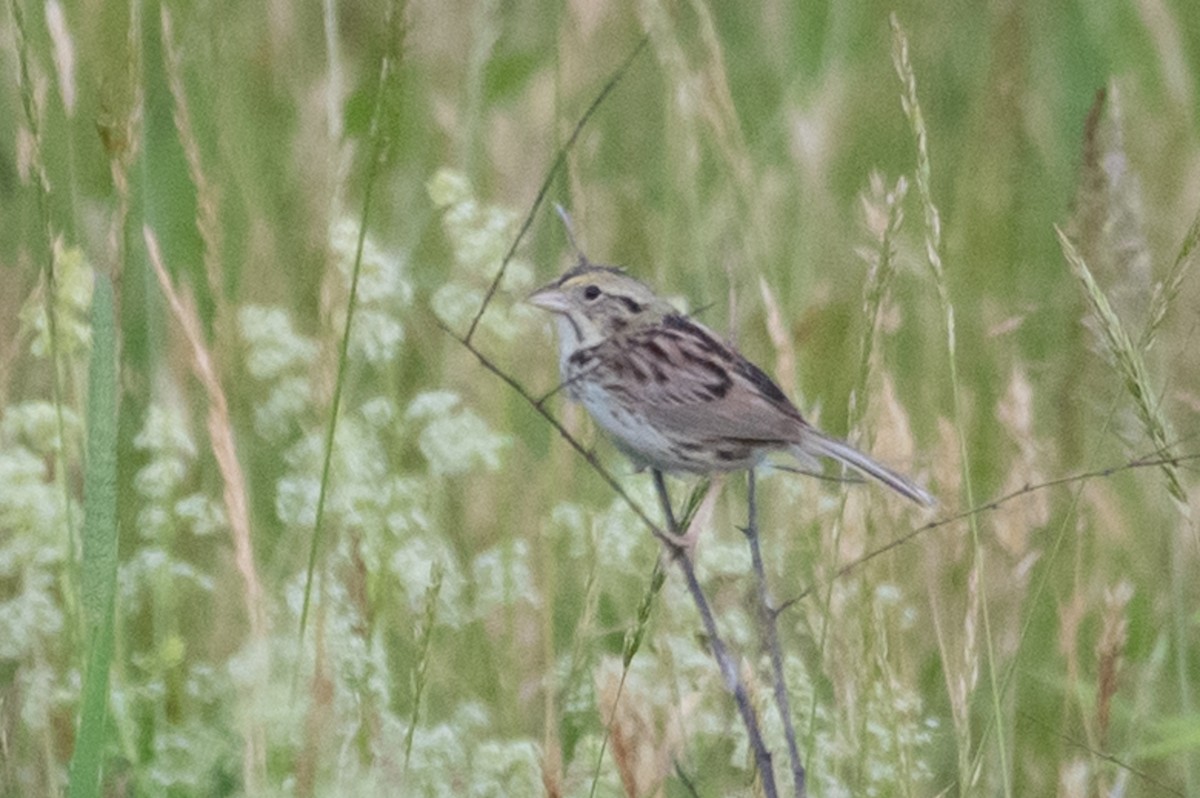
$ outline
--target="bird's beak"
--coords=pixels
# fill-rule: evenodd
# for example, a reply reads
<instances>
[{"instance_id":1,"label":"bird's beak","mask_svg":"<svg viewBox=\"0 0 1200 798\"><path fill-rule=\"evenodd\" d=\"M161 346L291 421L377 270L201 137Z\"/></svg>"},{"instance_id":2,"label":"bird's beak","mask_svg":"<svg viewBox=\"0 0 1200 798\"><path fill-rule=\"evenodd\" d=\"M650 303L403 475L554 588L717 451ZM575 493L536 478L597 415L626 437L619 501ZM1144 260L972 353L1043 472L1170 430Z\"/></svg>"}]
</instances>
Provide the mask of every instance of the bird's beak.
<instances>
[{"instance_id":1,"label":"bird's beak","mask_svg":"<svg viewBox=\"0 0 1200 798\"><path fill-rule=\"evenodd\" d=\"M569 309L566 295L555 283L551 283L533 292L526 298L526 302L534 306L553 313L566 314Z\"/></svg>"}]
</instances>

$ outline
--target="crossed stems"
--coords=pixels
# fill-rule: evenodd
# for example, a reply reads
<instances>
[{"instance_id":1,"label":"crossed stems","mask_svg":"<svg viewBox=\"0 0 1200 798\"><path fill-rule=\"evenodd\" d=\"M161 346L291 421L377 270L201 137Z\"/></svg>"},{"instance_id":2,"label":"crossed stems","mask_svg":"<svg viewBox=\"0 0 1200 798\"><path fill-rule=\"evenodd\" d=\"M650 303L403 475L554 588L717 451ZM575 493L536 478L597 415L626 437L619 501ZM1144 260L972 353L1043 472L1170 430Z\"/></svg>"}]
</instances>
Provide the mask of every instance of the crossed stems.
<instances>
[{"instance_id":1,"label":"crossed stems","mask_svg":"<svg viewBox=\"0 0 1200 798\"><path fill-rule=\"evenodd\" d=\"M766 797L774 798L778 795L771 755L765 744L757 716L744 681L717 628L714 615L698 581L693 562L682 539L683 533L674 515L662 471L653 470L654 482L667 527L667 534L658 536L673 561L679 565L701 618L725 686L734 696L738 711L746 728ZM782 655L778 640L776 621L778 613L770 604L758 535L754 469L748 470L748 522L743 531L750 545L757 590L759 617L765 641L770 653L774 678L774 697L784 728L797 798L803 798L806 794L804 769L799 755L782 668Z\"/></svg>"}]
</instances>

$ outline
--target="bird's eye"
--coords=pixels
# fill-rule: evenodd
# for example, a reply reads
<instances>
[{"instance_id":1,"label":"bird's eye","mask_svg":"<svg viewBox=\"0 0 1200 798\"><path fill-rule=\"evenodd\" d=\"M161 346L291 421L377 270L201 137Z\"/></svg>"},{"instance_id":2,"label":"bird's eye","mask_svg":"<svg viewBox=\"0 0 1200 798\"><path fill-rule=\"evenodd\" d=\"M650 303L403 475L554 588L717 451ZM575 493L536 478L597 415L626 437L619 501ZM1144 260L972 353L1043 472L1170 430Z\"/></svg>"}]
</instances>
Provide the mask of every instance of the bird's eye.
<instances>
[{"instance_id":1,"label":"bird's eye","mask_svg":"<svg viewBox=\"0 0 1200 798\"><path fill-rule=\"evenodd\" d=\"M586 300L594 300L600 296L601 290L596 285L590 285L585 288L583 295Z\"/></svg>"}]
</instances>

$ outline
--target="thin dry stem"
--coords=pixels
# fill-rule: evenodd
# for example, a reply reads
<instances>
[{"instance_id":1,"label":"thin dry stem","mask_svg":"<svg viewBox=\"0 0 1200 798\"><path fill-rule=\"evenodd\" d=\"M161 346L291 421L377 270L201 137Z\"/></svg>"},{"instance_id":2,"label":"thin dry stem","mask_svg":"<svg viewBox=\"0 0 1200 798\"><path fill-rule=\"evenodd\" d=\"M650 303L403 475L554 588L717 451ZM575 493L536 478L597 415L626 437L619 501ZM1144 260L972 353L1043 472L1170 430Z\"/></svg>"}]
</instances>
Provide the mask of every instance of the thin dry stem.
<instances>
[{"instance_id":1,"label":"thin dry stem","mask_svg":"<svg viewBox=\"0 0 1200 798\"><path fill-rule=\"evenodd\" d=\"M777 790L771 755L762 736L761 728L746 684L719 632L713 613L696 575L693 562L681 546L673 541L679 530L675 520L662 472L654 469L653 475L662 510L667 520L670 538L660 537L672 558L679 566L684 575L686 584L703 622L713 656L717 663L726 689L733 694L738 711L748 735L750 748L753 753L764 793L769 798L777 798Z\"/></svg>"},{"instance_id":2,"label":"thin dry stem","mask_svg":"<svg viewBox=\"0 0 1200 798\"><path fill-rule=\"evenodd\" d=\"M192 368L208 397L209 409L207 424L212 452L223 480L223 499L234 548L234 561L243 583L243 599L252 638L261 655L265 656L266 625L264 593L255 565L244 476L237 455L227 401L203 337L200 321L193 304L181 298L173 286L164 266L157 240L152 230L147 225L143 231L149 258L172 312L192 350ZM253 718L248 721L244 767L247 792L253 795L266 780L266 735L262 720ZM266 662L259 664L259 673L267 673Z\"/></svg>"},{"instance_id":3,"label":"thin dry stem","mask_svg":"<svg viewBox=\"0 0 1200 798\"><path fill-rule=\"evenodd\" d=\"M203 337L200 320L192 303L183 299L175 289L165 268L155 234L147 225L143 231L150 261L173 313L192 350L192 367L209 400L208 426L213 454L223 480L223 499L231 530L235 553L235 564L243 580L245 605L252 635L256 639L264 639L266 635L263 590L255 565L244 476L237 454L227 400Z\"/></svg>"},{"instance_id":4,"label":"thin dry stem","mask_svg":"<svg viewBox=\"0 0 1200 798\"><path fill-rule=\"evenodd\" d=\"M909 57L909 41L895 13L889 18L893 34L893 63L902 85L901 104L913 134L917 148L915 178L917 194L924 212L926 255L938 296L947 348L946 357L952 396L954 425L958 442L962 479L967 505L974 505L974 490L966 429L965 413L958 374L955 311L941 258L942 235L939 209L933 200L931 181L932 169L928 146L928 136L919 100L915 73ZM1000 704L1002 698L997 678L999 668L995 655L986 587L981 584L981 613L984 645L991 691L991 710L1003 790L1006 796L1012 795L1008 744L1000 720L1003 714ZM974 556L980 570L986 571L986 553L975 516L968 517ZM976 755L982 757L982 744Z\"/></svg>"},{"instance_id":5,"label":"thin dry stem","mask_svg":"<svg viewBox=\"0 0 1200 798\"><path fill-rule=\"evenodd\" d=\"M971 731L970 712L971 699L978 684L979 672L978 620L981 614L981 594L980 585L982 577L976 560L968 575L967 607L964 613L961 657L957 671L953 676L947 675L947 679L952 681L952 702L956 715L956 723L960 737L969 740ZM958 761L960 784L965 788L972 786L974 777L969 756L969 745L959 745L958 750Z\"/></svg>"},{"instance_id":6,"label":"thin dry stem","mask_svg":"<svg viewBox=\"0 0 1200 798\"><path fill-rule=\"evenodd\" d=\"M1096 646L1098 665L1096 711L1096 723L1099 747L1107 748L1112 700L1117 691L1121 662L1127 640L1127 629L1126 608L1133 594L1133 586L1127 582L1123 582L1105 592L1102 631Z\"/></svg>"},{"instance_id":7,"label":"thin dry stem","mask_svg":"<svg viewBox=\"0 0 1200 798\"><path fill-rule=\"evenodd\" d=\"M606 732L610 740L612 757L626 794L632 796L652 795L659 791L672 770L672 766L681 746L684 722L681 718L670 719L671 708L663 712L641 684L629 684L625 668L619 674L610 659L596 676L598 700L603 715L607 718Z\"/></svg>"},{"instance_id":8,"label":"thin dry stem","mask_svg":"<svg viewBox=\"0 0 1200 798\"><path fill-rule=\"evenodd\" d=\"M754 468L747 471L748 485L747 503L748 509L748 520L744 532L751 550L753 570L760 613L760 621L772 666L773 680L773 694L784 730L796 798L806 798L806 776L797 743L791 708L784 675L782 650L778 638L777 610L773 607L767 583L760 542L757 514L757 494Z\"/></svg>"},{"instance_id":9,"label":"thin dry stem","mask_svg":"<svg viewBox=\"0 0 1200 798\"><path fill-rule=\"evenodd\" d=\"M1048 731L1068 745L1078 749L1097 759L1110 763L1155 788L1155 794L1161 793L1167 795L1182 797L1186 794L1150 773L1137 767L1130 762L1089 745L1085 742L1071 736L1058 731L1039 719L1025 712L1019 713L1023 720Z\"/></svg>"},{"instance_id":10,"label":"thin dry stem","mask_svg":"<svg viewBox=\"0 0 1200 798\"><path fill-rule=\"evenodd\" d=\"M1160 468L1167 462L1177 467L1186 463L1200 460L1200 452L1175 456L1155 454L1106 468L1093 470L1049 480L1035 484L1028 484L975 507L926 523L907 532L845 564L830 577L830 581L835 581L873 560L912 541L924 533L968 519L972 516L997 510L1010 502L1035 493L1057 487L1110 477L1123 471L1146 468ZM811 584L789 600L782 603L777 610L781 612L812 594L821 584Z\"/></svg>"},{"instance_id":11,"label":"thin dry stem","mask_svg":"<svg viewBox=\"0 0 1200 798\"><path fill-rule=\"evenodd\" d=\"M62 444L57 448L55 469L66 524L67 560L73 560L79 544L67 475L69 471L65 462L66 428L64 418L64 385L60 366L57 304L57 250L50 204L50 185L43 156L42 119L30 70L31 57L23 10L19 0L12 0L11 7L18 60L18 87L28 133L28 164L34 184L34 191L41 228L41 244L44 249L45 306L52 385L58 439ZM118 290L115 297L119 303L120 294Z\"/></svg>"},{"instance_id":12,"label":"thin dry stem","mask_svg":"<svg viewBox=\"0 0 1200 798\"><path fill-rule=\"evenodd\" d=\"M649 41L649 35L644 35L623 64L618 68L579 119L567 141L560 149L537 194L524 221L502 261L466 333L460 340L466 344L470 344L480 321L496 292L517 249L531 225L557 174L565 165L567 155L590 118L613 90Z\"/></svg>"}]
</instances>

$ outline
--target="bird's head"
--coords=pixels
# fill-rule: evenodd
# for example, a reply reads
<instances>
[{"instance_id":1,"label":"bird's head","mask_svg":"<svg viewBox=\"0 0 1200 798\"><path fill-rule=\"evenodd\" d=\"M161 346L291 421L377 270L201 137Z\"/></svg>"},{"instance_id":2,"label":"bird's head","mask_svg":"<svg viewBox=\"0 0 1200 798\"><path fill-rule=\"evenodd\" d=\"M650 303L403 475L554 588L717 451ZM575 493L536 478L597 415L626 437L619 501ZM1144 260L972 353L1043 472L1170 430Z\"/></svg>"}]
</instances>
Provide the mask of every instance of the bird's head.
<instances>
[{"instance_id":1,"label":"bird's head","mask_svg":"<svg viewBox=\"0 0 1200 798\"><path fill-rule=\"evenodd\" d=\"M561 346L565 350L593 346L605 340L659 321L676 310L644 284L617 268L590 264L585 261L551 283L532 293L526 301L556 315Z\"/></svg>"}]
</instances>

